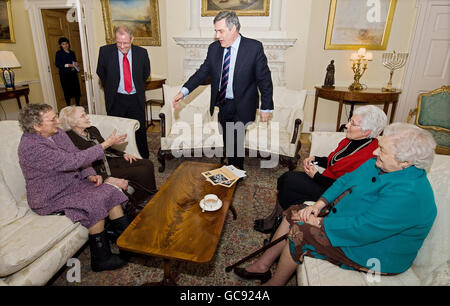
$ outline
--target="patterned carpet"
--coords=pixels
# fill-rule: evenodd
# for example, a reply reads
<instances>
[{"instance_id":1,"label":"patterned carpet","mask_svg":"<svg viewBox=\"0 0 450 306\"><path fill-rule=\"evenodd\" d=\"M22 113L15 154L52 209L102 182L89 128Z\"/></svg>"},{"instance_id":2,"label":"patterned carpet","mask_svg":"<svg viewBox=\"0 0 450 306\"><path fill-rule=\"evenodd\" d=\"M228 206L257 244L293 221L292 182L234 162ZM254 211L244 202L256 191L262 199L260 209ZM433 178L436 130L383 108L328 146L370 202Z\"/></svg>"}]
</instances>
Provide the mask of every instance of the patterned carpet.
<instances>
[{"instance_id":1,"label":"patterned carpet","mask_svg":"<svg viewBox=\"0 0 450 306\"><path fill-rule=\"evenodd\" d=\"M176 276L177 285L188 286L255 286L260 282L242 280L232 272L226 274L225 267L234 263L256 250L262 246L263 239L268 238L269 234L263 234L253 230L253 220L268 215L271 211L275 202L276 179L289 169L279 166L272 169L263 169L259 168L260 160L255 158L246 158L244 167L247 172L247 178L237 186L234 196L233 204L238 214L237 220L233 220L231 212L228 213L223 230L214 258L207 264L199 264L177 261L172 261L172 270ZM86 246L77 257L81 263L81 282L68 282L66 278L68 268L64 269L52 280L51 285L62 286L138 286L144 283L160 281L163 277L163 259L137 255L133 255L127 265L118 270L101 272L92 272L90 266L90 256L89 247ZM177 166L188 159L183 158L167 161L165 173L157 172L158 164L156 156L160 140L158 132L148 132L148 139L151 157L155 167L156 182L158 188L164 183ZM215 163L219 163L219 158L190 158L190 160ZM309 154L309 144L303 144L300 154L302 159ZM294 273L287 286L296 286L296 277ZM113 252L118 252L117 246L113 245ZM244 262L243 267L249 264ZM301 167L299 162L298 170Z\"/></svg>"}]
</instances>

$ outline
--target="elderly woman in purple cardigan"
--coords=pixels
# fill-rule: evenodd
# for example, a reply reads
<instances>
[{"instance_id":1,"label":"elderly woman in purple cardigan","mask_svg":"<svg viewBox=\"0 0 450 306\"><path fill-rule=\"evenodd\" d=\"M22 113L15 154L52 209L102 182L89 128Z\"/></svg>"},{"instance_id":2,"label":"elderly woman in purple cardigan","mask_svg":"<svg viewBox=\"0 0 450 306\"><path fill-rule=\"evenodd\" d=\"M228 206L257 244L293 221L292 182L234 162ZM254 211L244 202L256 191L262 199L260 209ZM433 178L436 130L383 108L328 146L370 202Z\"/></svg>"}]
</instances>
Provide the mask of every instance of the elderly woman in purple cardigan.
<instances>
[{"instance_id":1,"label":"elderly woman in purple cardigan","mask_svg":"<svg viewBox=\"0 0 450 306\"><path fill-rule=\"evenodd\" d=\"M89 230L89 243L91 254L91 267L93 271L113 270L122 267L127 262L118 255L112 254L104 226L107 216L111 221L111 226L115 232L121 233L129 223L121 207L127 202L127 197L117 188L108 184L103 184L101 176L90 166L92 162L103 158L105 149L112 145L121 143L125 140L126 134L117 136L115 131L102 143L82 151L75 147L65 132L59 128L59 120L52 107L46 104L29 104L20 112L19 123L24 133L21 139L18 149L19 162L26 182L27 198L30 208L39 215L63 214L74 222L79 222Z\"/></svg>"}]
</instances>

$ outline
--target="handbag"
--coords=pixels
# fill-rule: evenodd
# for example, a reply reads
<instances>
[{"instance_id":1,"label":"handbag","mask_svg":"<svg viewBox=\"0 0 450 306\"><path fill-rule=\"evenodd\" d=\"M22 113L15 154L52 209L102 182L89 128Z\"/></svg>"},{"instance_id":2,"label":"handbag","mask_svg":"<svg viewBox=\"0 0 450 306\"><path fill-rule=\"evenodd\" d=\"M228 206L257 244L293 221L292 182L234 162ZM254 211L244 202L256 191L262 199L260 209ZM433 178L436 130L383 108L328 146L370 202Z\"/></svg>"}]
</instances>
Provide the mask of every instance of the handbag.
<instances>
[{"instance_id":1,"label":"handbag","mask_svg":"<svg viewBox=\"0 0 450 306\"><path fill-rule=\"evenodd\" d=\"M124 194L128 197L128 201L125 208L125 213L128 217L130 221L134 219L152 198L156 194L157 190L151 190L144 186L134 181L128 181L128 185L134 188L135 192L131 194L124 190L123 189ZM145 196L140 198L136 197L136 189L146 194Z\"/></svg>"}]
</instances>

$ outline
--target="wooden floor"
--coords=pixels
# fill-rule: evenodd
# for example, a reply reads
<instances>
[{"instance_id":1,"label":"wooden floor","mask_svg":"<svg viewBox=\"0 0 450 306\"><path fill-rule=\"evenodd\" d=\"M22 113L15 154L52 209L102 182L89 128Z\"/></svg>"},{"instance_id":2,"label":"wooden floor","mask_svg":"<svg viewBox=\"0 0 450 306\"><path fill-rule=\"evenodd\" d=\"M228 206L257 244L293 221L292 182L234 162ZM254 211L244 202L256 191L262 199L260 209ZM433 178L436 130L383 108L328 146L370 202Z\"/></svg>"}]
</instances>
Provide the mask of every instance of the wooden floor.
<instances>
[{"instance_id":1,"label":"wooden floor","mask_svg":"<svg viewBox=\"0 0 450 306\"><path fill-rule=\"evenodd\" d=\"M155 125L149 127L147 130L147 132L159 132L160 130L160 125L159 121L153 120L153 124ZM302 144L306 144L310 142L309 137L310 134L308 133L301 133L300 138Z\"/></svg>"}]
</instances>

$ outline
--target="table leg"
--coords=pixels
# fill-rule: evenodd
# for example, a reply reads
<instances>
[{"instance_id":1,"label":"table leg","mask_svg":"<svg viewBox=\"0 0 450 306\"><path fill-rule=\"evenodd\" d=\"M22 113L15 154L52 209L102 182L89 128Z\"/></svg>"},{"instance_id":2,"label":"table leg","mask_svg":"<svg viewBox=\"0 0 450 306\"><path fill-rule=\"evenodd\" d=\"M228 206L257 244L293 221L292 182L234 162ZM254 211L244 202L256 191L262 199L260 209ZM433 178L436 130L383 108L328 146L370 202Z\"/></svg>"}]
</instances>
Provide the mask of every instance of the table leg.
<instances>
[{"instance_id":1,"label":"table leg","mask_svg":"<svg viewBox=\"0 0 450 306\"><path fill-rule=\"evenodd\" d=\"M394 119L396 109L397 103L399 101L393 101L392 104L391 115L390 119L390 123L392 123Z\"/></svg>"},{"instance_id":2,"label":"table leg","mask_svg":"<svg viewBox=\"0 0 450 306\"><path fill-rule=\"evenodd\" d=\"M20 100L20 96L16 95L16 98L19 109L22 109Z\"/></svg>"},{"instance_id":3,"label":"table leg","mask_svg":"<svg viewBox=\"0 0 450 306\"><path fill-rule=\"evenodd\" d=\"M339 105L338 114L337 120L336 131L339 131L341 118L341 114L343 106L343 99L342 97L339 101Z\"/></svg>"},{"instance_id":4,"label":"table leg","mask_svg":"<svg viewBox=\"0 0 450 306\"><path fill-rule=\"evenodd\" d=\"M237 213L233 205L231 203L230 205L230 209L233 215L233 219L236 220L237 218Z\"/></svg>"},{"instance_id":5,"label":"table leg","mask_svg":"<svg viewBox=\"0 0 450 306\"><path fill-rule=\"evenodd\" d=\"M312 127L311 127L310 131L314 131L315 121L317 109L318 101L318 91L316 90L315 100L314 104L313 117Z\"/></svg>"},{"instance_id":6,"label":"table leg","mask_svg":"<svg viewBox=\"0 0 450 306\"><path fill-rule=\"evenodd\" d=\"M169 259L164 259L164 275L163 279L159 282L156 282L146 283L141 286L177 286L175 279L172 274L171 272L170 261Z\"/></svg>"},{"instance_id":7,"label":"table leg","mask_svg":"<svg viewBox=\"0 0 450 306\"><path fill-rule=\"evenodd\" d=\"M384 111L387 116L388 114L389 106L389 102L385 102L384 105L383 111Z\"/></svg>"}]
</instances>

